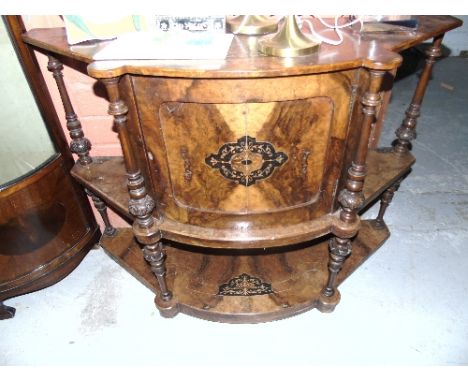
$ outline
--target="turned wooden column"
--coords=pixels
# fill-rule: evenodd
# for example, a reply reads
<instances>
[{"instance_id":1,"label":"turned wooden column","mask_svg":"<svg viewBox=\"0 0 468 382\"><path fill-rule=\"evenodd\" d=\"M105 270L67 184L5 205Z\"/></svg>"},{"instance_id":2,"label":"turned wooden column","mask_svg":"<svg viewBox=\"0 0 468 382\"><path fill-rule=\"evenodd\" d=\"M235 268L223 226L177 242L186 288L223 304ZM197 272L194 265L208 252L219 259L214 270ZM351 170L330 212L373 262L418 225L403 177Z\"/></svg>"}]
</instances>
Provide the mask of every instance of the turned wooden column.
<instances>
[{"instance_id":1,"label":"turned wooden column","mask_svg":"<svg viewBox=\"0 0 468 382\"><path fill-rule=\"evenodd\" d=\"M328 265L329 274L327 282L321 293L322 297L322 306L318 308L324 311L332 311L334 307L338 302L339 296L335 287L337 275L341 269L345 260L351 253L352 248L351 239L358 231L354 228L359 217L357 212L364 202L363 186L366 175L366 161L368 149L368 144L372 126L375 119L376 109L381 102L380 89L385 71L370 70L370 81L368 89L362 98L361 102L363 106L362 111L364 115L362 121L361 132L357 149L351 166L348 171L345 187L339 194L338 198L341 208L339 216L342 224L334 229L334 235L329 242L330 257Z\"/></svg>"},{"instance_id":2,"label":"turned wooden column","mask_svg":"<svg viewBox=\"0 0 468 382\"><path fill-rule=\"evenodd\" d=\"M65 85L63 77L63 64L58 59L51 55L47 56L49 60L47 68L52 73L57 85L65 111L67 124L66 125L72 140L70 144L70 148L71 152L79 156L78 163L82 165L86 165L92 162L92 158L88 155L91 148L91 143L84 135L81 124L74 110Z\"/></svg>"},{"instance_id":3,"label":"turned wooden column","mask_svg":"<svg viewBox=\"0 0 468 382\"><path fill-rule=\"evenodd\" d=\"M407 153L410 149L411 141L415 139L417 135L416 132L417 120L420 115L420 111L422 103L432 71L433 66L437 58L441 57L441 46L444 35L441 35L434 38L432 46L426 51L427 59L416 88L410 105L406 111L406 116L402 122L401 126L396 130L397 142L395 146L395 151L399 153Z\"/></svg>"},{"instance_id":4,"label":"turned wooden column","mask_svg":"<svg viewBox=\"0 0 468 382\"><path fill-rule=\"evenodd\" d=\"M86 193L90 196L93 201L95 207L100 214L102 218L105 225L105 228L103 234L107 236L115 236L117 232L117 230L112 225L108 216L107 210L107 206L103 200L94 194L94 193L87 189L85 189Z\"/></svg>"},{"instance_id":5,"label":"turned wooden column","mask_svg":"<svg viewBox=\"0 0 468 382\"><path fill-rule=\"evenodd\" d=\"M386 225L384 219L385 212L392 201L395 193L398 189L403 179L403 177L389 187L383 194L381 198L381 202L378 214L373 224L375 228L379 229L383 229Z\"/></svg>"},{"instance_id":6,"label":"turned wooden column","mask_svg":"<svg viewBox=\"0 0 468 382\"><path fill-rule=\"evenodd\" d=\"M166 272L165 259L165 255L161 241L162 236L157 222L153 216L153 211L155 207L155 203L152 197L146 192L145 181L138 167L136 159L133 151L127 126L127 117L128 109L124 101L120 99L119 88L118 89L119 77L106 79L101 80L106 87L110 103L108 113L114 117L114 121L119 137L124 156L125 165L127 173L127 186L130 197L129 204L129 211L135 218L133 226L133 231L136 238L143 246L144 259L149 263L158 281L161 292L160 296L156 296L158 305L168 302L172 299L172 295L167 286L165 276Z\"/></svg>"}]
</instances>

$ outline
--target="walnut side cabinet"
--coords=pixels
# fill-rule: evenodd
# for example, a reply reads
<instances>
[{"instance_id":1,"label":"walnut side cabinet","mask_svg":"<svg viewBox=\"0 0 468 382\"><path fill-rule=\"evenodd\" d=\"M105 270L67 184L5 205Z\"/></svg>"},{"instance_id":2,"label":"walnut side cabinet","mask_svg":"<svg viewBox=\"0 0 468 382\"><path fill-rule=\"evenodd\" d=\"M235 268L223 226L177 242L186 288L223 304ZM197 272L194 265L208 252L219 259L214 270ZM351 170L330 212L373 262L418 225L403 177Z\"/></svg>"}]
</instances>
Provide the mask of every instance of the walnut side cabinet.
<instances>
[{"instance_id":1,"label":"walnut side cabinet","mask_svg":"<svg viewBox=\"0 0 468 382\"><path fill-rule=\"evenodd\" d=\"M72 140L71 149L79 157L71 173L92 197L107 224L100 243L107 253L154 292L156 306L164 317L171 317L182 312L206 319L227 322L259 322L283 318L314 308L330 313L341 299L337 286L383 244L390 234L383 216L400 181L408 174L414 161L410 149L421 104L434 62L441 54L443 33L460 25L461 21L449 16L420 17L418 30L413 33L355 35L347 32L343 44L337 47L322 45L318 53L292 59L266 57L256 52L255 39L235 35L227 59L216 60L93 61L92 56L107 43L90 46L68 47L64 29L33 29L23 36L24 41L49 55L49 68L55 78L61 95ZM63 56L88 63L88 74L102 82L107 89L109 108L123 149L123 157L90 157L90 143L84 136L67 94L60 60ZM429 39L434 39L412 101L398 130L394 147L369 149L369 141L381 100L382 86L401 63L400 51ZM132 221L132 228L114 228L107 219L106 205ZM381 198L381 210L374 220L361 220L359 214L365 207Z\"/></svg>"}]
</instances>

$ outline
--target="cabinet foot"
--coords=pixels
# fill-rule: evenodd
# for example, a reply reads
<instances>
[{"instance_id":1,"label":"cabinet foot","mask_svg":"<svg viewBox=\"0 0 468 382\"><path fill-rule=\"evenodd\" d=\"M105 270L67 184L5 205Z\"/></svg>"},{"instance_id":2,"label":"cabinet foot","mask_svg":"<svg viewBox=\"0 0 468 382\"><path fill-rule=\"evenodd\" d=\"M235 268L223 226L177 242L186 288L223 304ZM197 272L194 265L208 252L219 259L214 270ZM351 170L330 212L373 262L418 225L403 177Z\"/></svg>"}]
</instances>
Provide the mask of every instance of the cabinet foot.
<instances>
[{"instance_id":1,"label":"cabinet foot","mask_svg":"<svg viewBox=\"0 0 468 382\"><path fill-rule=\"evenodd\" d=\"M3 304L5 303L1 302L0 303L0 320L13 318L15 315L16 309L12 307Z\"/></svg>"},{"instance_id":2,"label":"cabinet foot","mask_svg":"<svg viewBox=\"0 0 468 382\"><path fill-rule=\"evenodd\" d=\"M159 311L161 316L165 318L172 318L174 317L180 312L178 304L173 297L170 301L163 300L165 299L160 298L160 294L157 294L154 300L155 304Z\"/></svg>"},{"instance_id":3,"label":"cabinet foot","mask_svg":"<svg viewBox=\"0 0 468 382\"><path fill-rule=\"evenodd\" d=\"M381 220L381 221L374 219L373 220L369 220L370 225L375 229L378 230L384 229L388 229L387 225L386 225L385 221Z\"/></svg>"},{"instance_id":4,"label":"cabinet foot","mask_svg":"<svg viewBox=\"0 0 468 382\"><path fill-rule=\"evenodd\" d=\"M325 313L329 313L333 312L336 306L340 301L341 298L340 293L336 288L332 296L324 296L322 293L320 296L316 307L320 312Z\"/></svg>"}]
</instances>

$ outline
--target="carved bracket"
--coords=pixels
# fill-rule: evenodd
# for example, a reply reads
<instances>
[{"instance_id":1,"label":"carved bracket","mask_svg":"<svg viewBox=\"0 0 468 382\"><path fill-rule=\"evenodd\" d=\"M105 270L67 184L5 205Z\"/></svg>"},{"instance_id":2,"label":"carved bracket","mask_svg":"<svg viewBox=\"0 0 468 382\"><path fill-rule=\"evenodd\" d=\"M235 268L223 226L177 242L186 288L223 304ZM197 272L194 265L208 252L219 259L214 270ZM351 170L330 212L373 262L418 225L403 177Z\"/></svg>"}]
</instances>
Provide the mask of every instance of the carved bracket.
<instances>
[{"instance_id":1,"label":"carved bracket","mask_svg":"<svg viewBox=\"0 0 468 382\"><path fill-rule=\"evenodd\" d=\"M340 193L338 199L338 200L343 208L346 208L352 210L356 210L358 209L364 204L365 198L362 192L353 192L346 189L343 189Z\"/></svg>"},{"instance_id":2,"label":"carved bracket","mask_svg":"<svg viewBox=\"0 0 468 382\"><path fill-rule=\"evenodd\" d=\"M143 217L149 215L153 210L155 206L155 203L151 196L147 194L143 198L139 199L130 199L129 202L129 212L134 216L139 217Z\"/></svg>"}]
</instances>

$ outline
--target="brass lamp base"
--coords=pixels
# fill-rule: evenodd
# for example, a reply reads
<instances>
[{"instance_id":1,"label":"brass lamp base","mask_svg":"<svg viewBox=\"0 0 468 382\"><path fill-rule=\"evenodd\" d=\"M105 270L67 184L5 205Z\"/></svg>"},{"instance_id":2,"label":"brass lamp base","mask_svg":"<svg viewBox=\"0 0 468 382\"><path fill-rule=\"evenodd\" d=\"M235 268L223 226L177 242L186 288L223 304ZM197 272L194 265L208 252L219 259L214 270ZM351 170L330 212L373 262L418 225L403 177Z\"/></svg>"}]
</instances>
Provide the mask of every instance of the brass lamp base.
<instances>
[{"instance_id":1,"label":"brass lamp base","mask_svg":"<svg viewBox=\"0 0 468 382\"><path fill-rule=\"evenodd\" d=\"M294 15L286 16L284 23L280 26L278 31L276 34L263 37L258 40L258 50L266 55L284 57L294 57L311 54L317 51L321 43L310 39L303 34L299 28Z\"/></svg>"},{"instance_id":2,"label":"brass lamp base","mask_svg":"<svg viewBox=\"0 0 468 382\"><path fill-rule=\"evenodd\" d=\"M278 20L272 17L257 15L239 15L241 16L229 17L226 20L226 28L228 32L235 34L254 35L258 35L276 32L278 28Z\"/></svg>"}]
</instances>

